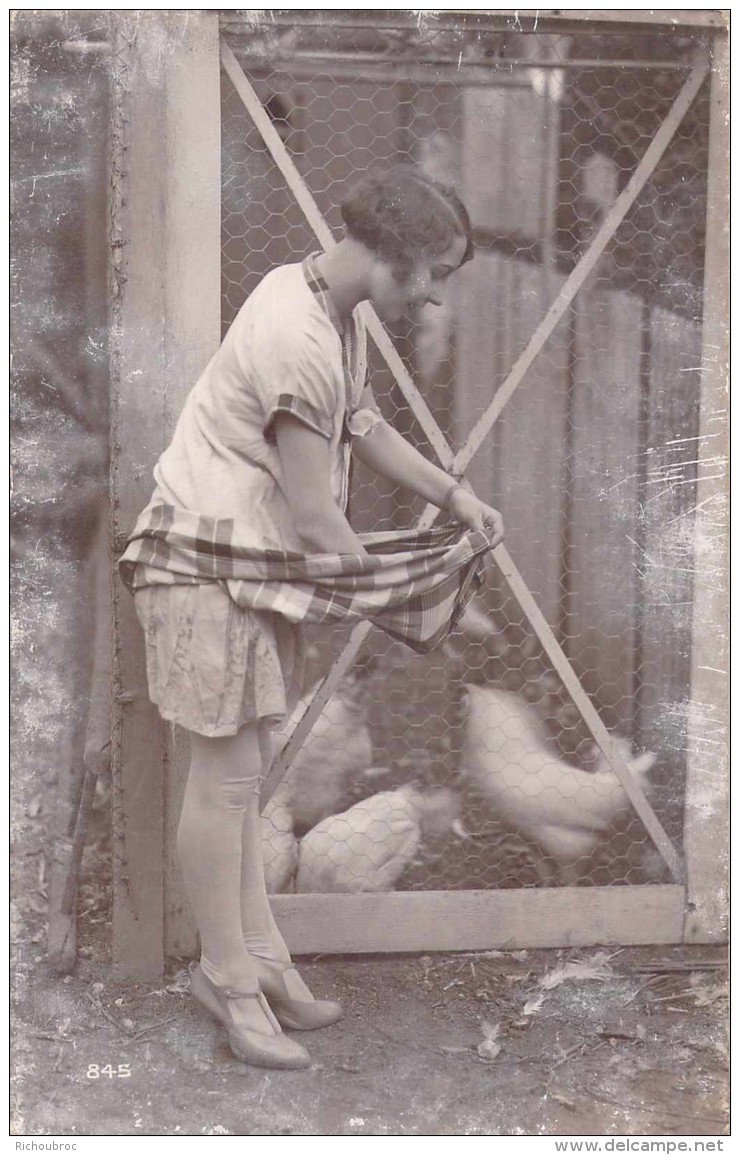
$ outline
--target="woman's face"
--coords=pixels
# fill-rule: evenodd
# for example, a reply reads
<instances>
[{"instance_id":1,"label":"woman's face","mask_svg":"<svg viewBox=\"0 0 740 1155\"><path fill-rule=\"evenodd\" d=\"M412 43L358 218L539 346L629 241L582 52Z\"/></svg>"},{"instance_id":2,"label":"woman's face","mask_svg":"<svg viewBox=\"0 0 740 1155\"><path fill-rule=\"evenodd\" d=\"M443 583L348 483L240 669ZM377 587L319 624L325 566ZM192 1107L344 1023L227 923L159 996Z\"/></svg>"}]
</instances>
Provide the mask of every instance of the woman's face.
<instances>
[{"instance_id":1,"label":"woman's face","mask_svg":"<svg viewBox=\"0 0 740 1155\"><path fill-rule=\"evenodd\" d=\"M399 320L403 316L426 304L441 305L444 301L448 278L460 265L467 247L466 239L458 234L447 249L439 255L422 258L405 281L398 281L390 264L384 260L378 259L372 270L369 300L382 320L390 322Z\"/></svg>"}]
</instances>

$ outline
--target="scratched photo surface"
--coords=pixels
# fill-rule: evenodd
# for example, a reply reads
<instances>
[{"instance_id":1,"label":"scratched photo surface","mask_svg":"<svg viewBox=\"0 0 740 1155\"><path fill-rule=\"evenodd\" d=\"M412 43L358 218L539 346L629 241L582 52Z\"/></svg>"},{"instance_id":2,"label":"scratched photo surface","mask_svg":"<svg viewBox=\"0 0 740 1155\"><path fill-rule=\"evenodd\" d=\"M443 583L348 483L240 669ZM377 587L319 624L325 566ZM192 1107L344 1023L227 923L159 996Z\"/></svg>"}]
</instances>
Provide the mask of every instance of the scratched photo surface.
<instances>
[{"instance_id":1,"label":"scratched photo surface","mask_svg":"<svg viewBox=\"0 0 740 1155\"><path fill-rule=\"evenodd\" d=\"M528 11L26 10L11 12L11 754L13 1133L19 1135L726 1134L727 614L727 12ZM306 1071L267 1072L235 1061L222 1030L191 1002L188 963L198 956L197 932L177 865L176 834L189 757L187 732L161 721L148 696L143 632L116 568L186 398L252 291L271 270L329 248L342 237L341 198L358 176L405 163L458 192L470 215L476 256L452 276L442 301L385 324L367 306L368 375L381 415L432 461L502 513L506 531L460 621L430 654L370 625L305 626L308 662L303 696L275 733L275 758L262 795L262 852L273 913L317 996L343 1002L343 1022L308 1038L313 1062ZM358 532L414 530L447 520L437 509L355 462L350 475L349 520Z\"/></svg>"}]
</instances>

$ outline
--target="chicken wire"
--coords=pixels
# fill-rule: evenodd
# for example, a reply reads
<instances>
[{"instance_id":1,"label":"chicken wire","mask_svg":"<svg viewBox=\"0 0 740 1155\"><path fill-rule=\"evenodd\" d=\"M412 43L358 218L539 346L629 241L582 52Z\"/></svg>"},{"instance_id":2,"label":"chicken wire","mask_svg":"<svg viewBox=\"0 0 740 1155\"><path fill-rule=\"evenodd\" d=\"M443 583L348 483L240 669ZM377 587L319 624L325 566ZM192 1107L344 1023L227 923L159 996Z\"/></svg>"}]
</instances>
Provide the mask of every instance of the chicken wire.
<instances>
[{"instance_id":1,"label":"chicken wire","mask_svg":"<svg viewBox=\"0 0 740 1155\"><path fill-rule=\"evenodd\" d=\"M339 200L352 179L371 169L409 161L456 185L472 214L478 257L459 273L444 308L428 308L392 330L393 340L451 446L460 449L664 122L701 44L695 35L527 34L460 25L399 27L280 23L228 22L227 40L330 228L340 237ZM509 549L603 722L614 735L672 841L681 843L691 606L691 517L695 479L709 101L703 88L581 291L511 399L467 472L478 494L504 512ZM265 860L270 892L479 889L561 885L641 884L668 881L668 871L517 603L492 565L470 622L435 653L421 658L374 630L263 814ZM222 321L226 330L247 295L268 270L321 248L236 90L222 75ZM352 477L351 520L361 530L412 526L424 504L357 467ZM421 427L378 352L371 350L368 376L385 417L432 458ZM348 638L341 632L310 634L311 682L279 746Z\"/></svg>"}]
</instances>

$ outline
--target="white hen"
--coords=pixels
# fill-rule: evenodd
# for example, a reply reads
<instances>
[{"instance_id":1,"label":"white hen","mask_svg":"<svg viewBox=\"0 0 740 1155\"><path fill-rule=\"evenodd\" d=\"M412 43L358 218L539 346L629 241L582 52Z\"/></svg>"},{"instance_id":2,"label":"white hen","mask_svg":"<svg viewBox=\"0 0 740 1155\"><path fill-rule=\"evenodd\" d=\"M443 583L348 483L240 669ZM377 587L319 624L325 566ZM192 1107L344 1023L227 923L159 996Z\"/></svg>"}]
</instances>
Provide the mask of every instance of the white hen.
<instances>
[{"instance_id":1,"label":"white hen","mask_svg":"<svg viewBox=\"0 0 740 1155\"><path fill-rule=\"evenodd\" d=\"M283 782L296 829L300 832L311 828L324 817L335 812L348 787L373 765L373 747L366 721L366 712L362 697L350 681L346 687L341 687L324 708L290 767ZM316 690L315 685L298 703L285 726L275 734L275 755L281 751L294 727L305 711Z\"/></svg>"},{"instance_id":2,"label":"white hen","mask_svg":"<svg viewBox=\"0 0 740 1155\"><path fill-rule=\"evenodd\" d=\"M468 685L468 710L460 765L468 781L484 795L499 819L517 828L561 864L572 863L591 853L619 813L630 805L625 791L602 754L593 774L565 762L552 750L544 724L535 710L515 694L489 686ZM626 742L617 739L632 771L643 786L656 757L652 752L631 760Z\"/></svg>"},{"instance_id":3,"label":"white hen","mask_svg":"<svg viewBox=\"0 0 740 1155\"><path fill-rule=\"evenodd\" d=\"M296 890L300 893L372 892L389 891L413 860L424 836L443 834L459 815L459 796L444 787L421 793L409 784L395 790L376 794L340 814L328 817L305 835L300 844Z\"/></svg>"}]
</instances>

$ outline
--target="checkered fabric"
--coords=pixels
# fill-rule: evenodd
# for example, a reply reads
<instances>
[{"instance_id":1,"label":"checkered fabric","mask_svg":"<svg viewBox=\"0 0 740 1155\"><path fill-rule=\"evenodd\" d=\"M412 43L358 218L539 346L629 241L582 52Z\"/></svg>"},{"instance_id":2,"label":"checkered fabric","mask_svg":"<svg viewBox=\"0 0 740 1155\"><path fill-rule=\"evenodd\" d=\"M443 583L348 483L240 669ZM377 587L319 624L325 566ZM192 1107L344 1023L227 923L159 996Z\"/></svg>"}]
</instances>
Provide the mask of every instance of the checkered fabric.
<instances>
[{"instance_id":1,"label":"checkered fabric","mask_svg":"<svg viewBox=\"0 0 740 1155\"><path fill-rule=\"evenodd\" d=\"M235 542L233 519L205 517L167 505L152 506L144 520L140 519L119 564L122 580L132 592L151 584L173 584L212 581L224 582L232 598L241 607L278 613L295 623L345 622L351 624L366 619L420 653L433 649L453 628L480 582L485 555L492 547L485 534L446 524L423 531L394 531L358 535L371 558L340 554L310 555L295 552L246 549Z\"/></svg>"}]
</instances>

